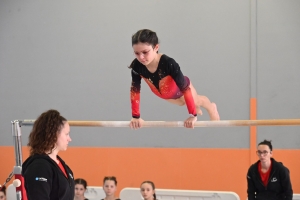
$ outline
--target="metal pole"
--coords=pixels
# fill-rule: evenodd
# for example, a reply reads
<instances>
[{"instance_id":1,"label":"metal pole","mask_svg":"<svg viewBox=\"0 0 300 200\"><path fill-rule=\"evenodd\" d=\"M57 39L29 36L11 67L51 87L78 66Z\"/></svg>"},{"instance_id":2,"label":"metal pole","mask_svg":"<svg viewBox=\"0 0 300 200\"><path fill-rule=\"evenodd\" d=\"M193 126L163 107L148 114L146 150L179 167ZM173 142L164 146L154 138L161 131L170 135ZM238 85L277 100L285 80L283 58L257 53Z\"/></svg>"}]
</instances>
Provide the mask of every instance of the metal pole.
<instances>
[{"instance_id":1,"label":"metal pole","mask_svg":"<svg viewBox=\"0 0 300 200\"><path fill-rule=\"evenodd\" d=\"M15 120L11 122L12 126L12 132L13 140L15 148L14 147L15 151L16 166L14 166L13 172L15 176L15 180L16 179L20 180L21 184L17 186L15 186L16 188L16 199L19 200L25 200L27 199L24 185L24 180L22 176L22 149L21 130L21 125L20 121L16 120Z\"/></svg>"},{"instance_id":2,"label":"metal pole","mask_svg":"<svg viewBox=\"0 0 300 200\"><path fill-rule=\"evenodd\" d=\"M11 122L12 124L12 132L13 140L15 148L15 154L16 162L16 166L21 166L22 164L22 146L21 135L21 131L20 124L18 120L16 120Z\"/></svg>"}]
</instances>

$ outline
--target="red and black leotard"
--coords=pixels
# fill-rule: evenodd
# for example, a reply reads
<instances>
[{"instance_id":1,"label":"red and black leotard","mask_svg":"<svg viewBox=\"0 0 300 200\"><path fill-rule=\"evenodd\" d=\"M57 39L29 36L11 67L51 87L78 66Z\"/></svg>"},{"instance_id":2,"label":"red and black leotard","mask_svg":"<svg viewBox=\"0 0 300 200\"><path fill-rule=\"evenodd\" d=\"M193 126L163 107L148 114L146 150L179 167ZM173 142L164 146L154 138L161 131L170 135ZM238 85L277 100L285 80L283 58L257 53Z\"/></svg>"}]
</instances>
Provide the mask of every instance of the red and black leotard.
<instances>
[{"instance_id":1,"label":"red and black leotard","mask_svg":"<svg viewBox=\"0 0 300 200\"><path fill-rule=\"evenodd\" d=\"M132 77L131 92L131 98L132 118L140 118L140 97L141 81L142 77L149 86L153 93L161 98L166 99L175 99L180 98L183 94L189 113L190 114L197 115L197 113L190 87L190 81L188 77L183 76L183 75L178 64L175 60L165 55L162 55L159 61L157 69L154 73L149 72L147 68L136 59L132 62L131 66L132 70L131 73Z\"/></svg>"}]
</instances>

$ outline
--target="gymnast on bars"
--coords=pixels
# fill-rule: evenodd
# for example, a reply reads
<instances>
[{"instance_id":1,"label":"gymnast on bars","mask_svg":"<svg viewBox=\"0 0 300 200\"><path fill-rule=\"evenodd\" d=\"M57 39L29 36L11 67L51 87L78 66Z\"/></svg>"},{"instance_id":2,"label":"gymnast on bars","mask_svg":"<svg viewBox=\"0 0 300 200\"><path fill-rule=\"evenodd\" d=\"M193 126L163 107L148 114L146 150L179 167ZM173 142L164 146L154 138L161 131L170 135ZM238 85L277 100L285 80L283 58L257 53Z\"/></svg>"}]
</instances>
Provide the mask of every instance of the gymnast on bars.
<instances>
[{"instance_id":1,"label":"gymnast on bars","mask_svg":"<svg viewBox=\"0 0 300 200\"><path fill-rule=\"evenodd\" d=\"M140 116L140 95L141 77L147 83L154 94L161 98L166 100L171 103L181 106L186 104L190 115L184 122L184 126L187 128L194 128L194 125L197 120L197 114L202 115L201 107L204 107L207 111L211 120L220 120L220 119L216 104L211 102L206 96L198 95L189 78L183 75L177 62L173 58L166 56L168 55L158 53L159 47L158 38L155 32L147 29L143 29L135 33L132 37L132 45L136 58L132 62L130 66L132 78L131 89L131 96L132 118L129 126L134 129L142 127L143 121Z\"/></svg>"}]
</instances>

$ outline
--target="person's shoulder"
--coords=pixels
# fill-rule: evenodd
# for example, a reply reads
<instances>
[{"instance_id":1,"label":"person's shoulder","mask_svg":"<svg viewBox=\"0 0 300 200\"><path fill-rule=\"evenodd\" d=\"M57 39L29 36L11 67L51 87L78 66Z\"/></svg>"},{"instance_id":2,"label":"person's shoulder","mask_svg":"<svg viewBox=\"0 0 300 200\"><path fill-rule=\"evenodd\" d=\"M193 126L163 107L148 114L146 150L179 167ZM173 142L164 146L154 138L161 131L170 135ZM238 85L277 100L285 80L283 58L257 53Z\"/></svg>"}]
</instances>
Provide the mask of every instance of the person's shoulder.
<instances>
[{"instance_id":1,"label":"person's shoulder","mask_svg":"<svg viewBox=\"0 0 300 200\"><path fill-rule=\"evenodd\" d=\"M30 157L30 159L25 163L23 163L22 168L22 174L25 175L30 175L38 173L43 174L50 174L54 172L55 170L54 164L50 159L52 158L46 158L49 156L32 156L34 157Z\"/></svg>"},{"instance_id":2,"label":"person's shoulder","mask_svg":"<svg viewBox=\"0 0 300 200\"><path fill-rule=\"evenodd\" d=\"M132 69L133 69L137 70L139 67L140 63L141 64L136 58L131 62L130 67Z\"/></svg>"},{"instance_id":3,"label":"person's shoulder","mask_svg":"<svg viewBox=\"0 0 300 200\"><path fill-rule=\"evenodd\" d=\"M271 160L272 160L272 166L273 164L274 168L278 168L280 170L284 170L284 171L289 169L285 166L284 166L282 162L280 162L276 161L273 157Z\"/></svg>"},{"instance_id":4,"label":"person's shoulder","mask_svg":"<svg viewBox=\"0 0 300 200\"><path fill-rule=\"evenodd\" d=\"M169 63L173 63L176 62L174 58L170 57L165 54L162 54L160 60L161 58L161 61Z\"/></svg>"},{"instance_id":5,"label":"person's shoulder","mask_svg":"<svg viewBox=\"0 0 300 200\"><path fill-rule=\"evenodd\" d=\"M258 161L254 163L249 167L249 171L253 171L258 168L258 163L261 161Z\"/></svg>"},{"instance_id":6,"label":"person's shoulder","mask_svg":"<svg viewBox=\"0 0 300 200\"><path fill-rule=\"evenodd\" d=\"M258 163L259 161L255 163L250 166L247 173L247 179L251 180L255 175L258 171Z\"/></svg>"},{"instance_id":7,"label":"person's shoulder","mask_svg":"<svg viewBox=\"0 0 300 200\"><path fill-rule=\"evenodd\" d=\"M162 54L160 60L161 65L163 66L167 69L172 70L177 70L179 67L178 63L171 57L168 56L164 54Z\"/></svg>"},{"instance_id":8,"label":"person's shoulder","mask_svg":"<svg viewBox=\"0 0 300 200\"><path fill-rule=\"evenodd\" d=\"M51 158L48 157L50 156L44 155L33 155L35 156L31 156L23 163L23 167L30 166L40 166L42 167L49 166L49 163L51 163Z\"/></svg>"}]
</instances>

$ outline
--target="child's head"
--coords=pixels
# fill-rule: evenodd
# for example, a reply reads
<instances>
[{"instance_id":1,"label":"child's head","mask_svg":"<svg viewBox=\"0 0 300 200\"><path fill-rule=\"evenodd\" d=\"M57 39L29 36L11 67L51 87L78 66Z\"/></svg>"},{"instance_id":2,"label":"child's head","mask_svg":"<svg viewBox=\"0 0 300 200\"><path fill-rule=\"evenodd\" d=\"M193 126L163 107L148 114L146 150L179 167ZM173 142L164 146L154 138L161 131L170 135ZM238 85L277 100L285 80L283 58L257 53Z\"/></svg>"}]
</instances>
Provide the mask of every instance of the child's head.
<instances>
[{"instance_id":1,"label":"child's head","mask_svg":"<svg viewBox=\"0 0 300 200\"><path fill-rule=\"evenodd\" d=\"M133 46L139 43L146 43L154 48L159 43L158 38L155 32L148 29L144 29L137 31L132 37L132 46Z\"/></svg>"},{"instance_id":2,"label":"child's head","mask_svg":"<svg viewBox=\"0 0 300 200\"><path fill-rule=\"evenodd\" d=\"M151 181L145 181L141 183L140 189L141 193L144 199L145 200L156 200L155 187L154 183Z\"/></svg>"},{"instance_id":3,"label":"child's head","mask_svg":"<svg viewBox=\"0 0 300 200\"><path fill-rule=\"evenodd\" d=\"M0 200L6 200L6 186L1 186L0 184Z\"/></svg>"},{"instance_id":4,"label":"child's head","mask_svg":"<svg viewBox=\"0 0 300 200\"><path fill-rule=\"evenodd\" d=\"M116 177L112 176L106 176L105 178L104 176L103 183L103 188L106 195L107 196L114 196L114 194L117 188L117 181Z\"/></svg>"},{"instance_id":5,"label":"child's head","mask_svg":"<svg viewBox=\"0 0 300 200\"><path fill-rule=\"evenodd\" d=\"M76 179L75 180L75 196L82 197L83 197L87 187L87 183L84 179L80 178Z\"/></svg>"},{"instance_id":6,"label":"child's head","mask_svg":"<svg viewBox=\"0 0 300 200\"><path fill-rule=\"evenodd\" d=\"M156 57L159 49L158 38L155 32L152 31L147 29L142 29L144 30L140 30L132 36L132 46L136 57L139 62L146 66L150 64ZM133 66L129 67L132 68L132 67Z\"/></svg>"}]
</instances>

